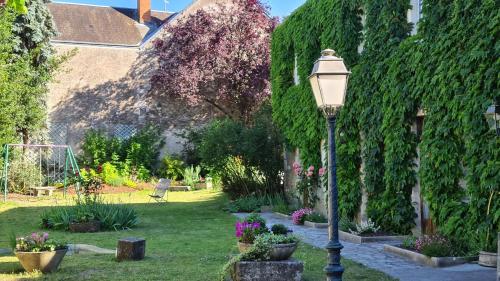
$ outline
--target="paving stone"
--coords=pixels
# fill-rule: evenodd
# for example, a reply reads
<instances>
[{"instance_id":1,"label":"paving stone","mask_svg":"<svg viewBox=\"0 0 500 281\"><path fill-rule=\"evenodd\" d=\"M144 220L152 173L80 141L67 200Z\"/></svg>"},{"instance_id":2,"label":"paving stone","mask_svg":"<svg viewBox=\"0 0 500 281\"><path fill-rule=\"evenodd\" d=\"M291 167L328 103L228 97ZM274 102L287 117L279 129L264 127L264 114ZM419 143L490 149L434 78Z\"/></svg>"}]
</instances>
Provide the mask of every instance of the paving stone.
<instances>
[{"instance_id":1,"label":"paving stone","mask_svg":"<svg viewBox=\"0 0 500 281\"><path fill-rule=\"evenodd\" d=\"M434 268L418 264L410 260L384 251L383 248L384 243L377 243L357 244L341 241L344 247L341 253L343 257L357 262L369 267L383 272L402 281L473 281L496 281L496 269L482 267L476 264L467 264L444 268ZM266 219L268 226L276 224L282 224L293 230L294 234L300 237L303 242L319 248L324 248L328 241L328 233L327 229L318 229L295 225L289 220L283 219L271 213L263 213L260 215ZM234 215L242 219L249 214L238 213Z\"/></svg>"}]
</instances>

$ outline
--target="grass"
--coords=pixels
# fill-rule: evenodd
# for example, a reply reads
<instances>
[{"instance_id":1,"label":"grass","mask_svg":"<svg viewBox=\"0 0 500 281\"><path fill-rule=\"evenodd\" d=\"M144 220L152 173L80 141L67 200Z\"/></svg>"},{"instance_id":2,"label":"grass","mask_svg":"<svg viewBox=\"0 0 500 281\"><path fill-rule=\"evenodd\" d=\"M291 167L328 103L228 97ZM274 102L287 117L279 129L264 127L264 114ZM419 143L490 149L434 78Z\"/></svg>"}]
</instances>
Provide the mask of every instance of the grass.
<instances>
[{"instance_id":1,"label":"grass","mask_svg":"<svg viewBox=\"0 0 500 281\"><path fill-rule=\"evenodd\" d=\"M207 281L216 280L220 269L233 254L237 253L236 240L233 229L235 217L222 211L227 202L225 196L218 192L202 191L169 193L169 203L161 204L147 202L148 191L141 191L136 193L107 195L106 199L133 205L138 210L140 221L138 227L132 230L116 232L116 231L87 234L75 234L59 231L50 231L51 237L71 243L90 244L105 248L116 248L117 239L130 236L146 238L146 257L143 261L117 263L111 255L88 255L82 254L65 257L58 272L51 274L25 273L13 255L0 256L0 280L150 280ZM20 235L28 234L34 231L43 231L40 227L40 214L47 208L55 204L71 204L69 201L59 198L42 201L0 204L0 248L8 248L8 236L13 233ZM305 262L304 281L325 280L323 269L326 261L326 251L302 244L293 256ZM393 280L384 274L348 260L342 261L346 269L343 280Z\"/></svg>"}]
</instances>

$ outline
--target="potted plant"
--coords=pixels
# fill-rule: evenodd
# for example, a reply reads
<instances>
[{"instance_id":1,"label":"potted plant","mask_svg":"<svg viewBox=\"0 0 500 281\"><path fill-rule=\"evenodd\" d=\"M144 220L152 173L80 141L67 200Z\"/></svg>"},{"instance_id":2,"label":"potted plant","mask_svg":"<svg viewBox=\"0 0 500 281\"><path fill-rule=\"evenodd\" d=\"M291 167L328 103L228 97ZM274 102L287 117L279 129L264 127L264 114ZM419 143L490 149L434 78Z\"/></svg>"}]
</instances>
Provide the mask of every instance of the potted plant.
<instances>
[{"instance_id":1,"label":"potted plant","mask_svg":"<svg viewBox=\"0 0 500 281\"><path fill-rule=\"evenodd\" d=\"M239 220L236 224L236 237L238 237L238 247L240 252L242 253L247 251L253 244L257 235L261 225L257 222L251 223L245 221L241 222Z\"/></svg>"},{"instance_id":2,"label":"potted plant","mask_svg":"<svg viewBox=\"0 0 500 281\"><path fill-rule=\"evenodd\" d=\"M44 273L47 273L56 271L67 251L67 246L65 243L61 243L54 240L50 239L48 233L33 233L29 236L23 237L15 239L14 253L19 260L24 269L29 272L36 271L40 271Z\"/></svg>"},{"instance_id":3,"label":"potted plant","mask_svg":"<svg viewBox=\"0 0 500 281\"><path fill-rule=\"evenodd\" d=\"M260 234L266 233L270 231L266 226L266 220L256 213L251 214L242 221L238 221L236 224L236 236L238 239L238 247L241 253L248 251L247 250L251 247L254 242L255 238Z\"/></svg>"},{"instance_id":4,"label":"potted plant","mask_svg":"<svg viewBox=\"0 0 500 281\"><path fill-rule=\"evenodd\" d=\"M298 238L292 235L286 235L269 233L265 233L258 236L256 239L257 240L261 239L266 241L272 245L269 255L269 259L273 261L277 261L286 260L290 258L297 248L298 242Z\"/></svg>"}]
</instances>

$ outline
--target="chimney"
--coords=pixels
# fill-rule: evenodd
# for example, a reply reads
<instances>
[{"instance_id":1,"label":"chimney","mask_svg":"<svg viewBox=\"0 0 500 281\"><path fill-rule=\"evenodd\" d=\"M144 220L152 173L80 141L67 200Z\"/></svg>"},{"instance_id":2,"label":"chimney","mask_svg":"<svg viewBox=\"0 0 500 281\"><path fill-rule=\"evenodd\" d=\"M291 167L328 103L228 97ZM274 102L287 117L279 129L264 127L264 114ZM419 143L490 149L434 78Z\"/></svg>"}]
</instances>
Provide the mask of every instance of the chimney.
<instances>
[{"instance_id":1,"label":"chimney","mask_svg":"<svg viewBox=\"0 0 500 281\"><path fill-rule=\"evenodd\" d=\"M141 23L145 23L150 21L151 19L151 0L137 0L137 10L140 24Z\"/></svg>"}]
</instances>

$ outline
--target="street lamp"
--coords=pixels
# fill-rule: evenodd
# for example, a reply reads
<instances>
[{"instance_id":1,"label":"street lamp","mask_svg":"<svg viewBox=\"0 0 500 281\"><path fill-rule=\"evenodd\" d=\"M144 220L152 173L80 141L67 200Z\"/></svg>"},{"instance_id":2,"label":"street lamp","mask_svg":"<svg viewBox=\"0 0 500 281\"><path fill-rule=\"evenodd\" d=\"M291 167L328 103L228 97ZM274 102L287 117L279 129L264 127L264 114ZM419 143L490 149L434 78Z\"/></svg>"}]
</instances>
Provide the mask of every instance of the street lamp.
<instances>
[{"instance_id":1,"label":"street lamp","mask_svg":"<svg viewBox=\"0 0 500 281\"><path fill-rule=\"evenodd\" d=\"M496 131L496 135L500 137L500 105L496 101L495 104L491 105L487 110L485 114L484 114L489 125L491 130L492 130Z\"/></svg>"},{"instance_id":2,"label":"street lamp","mask_svg":"<svg viewBox=\"0 0 500 281\"><path fill-rule=\"evenodd\" d=\"M344 105L348 79L350 74L345 65L342 58L336 57L335 51L330 49L322 50L322 55L315 63L311 74L309 78L317 105L323 112L328 120L329 128L329 153L328 157L329 171L329 186L328 201L329 223L329 242L326 247L328 251L328 265L324 268L327 276L327 281L342 280L342 275L344 270L340 263L340 252L343 247L339 241L339 233L338 226L339 222L338 207L338 194L336 170L335 135L336 119L336 115L340 108Z\"/></svg>"}]
</instances>

